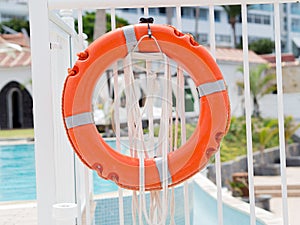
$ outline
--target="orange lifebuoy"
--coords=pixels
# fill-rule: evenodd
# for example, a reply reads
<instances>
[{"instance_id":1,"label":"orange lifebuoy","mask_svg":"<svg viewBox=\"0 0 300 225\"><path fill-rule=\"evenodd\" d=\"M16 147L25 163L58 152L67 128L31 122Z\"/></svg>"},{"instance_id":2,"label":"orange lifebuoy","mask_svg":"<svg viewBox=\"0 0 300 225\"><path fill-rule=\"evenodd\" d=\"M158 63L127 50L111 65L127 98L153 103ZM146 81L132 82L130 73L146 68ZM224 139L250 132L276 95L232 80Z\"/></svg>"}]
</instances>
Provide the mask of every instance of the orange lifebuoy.
<instances>
[{"instance_id":1,"label":"orange lifebuoy","mask_svg":"<svg viewBox=\"0 0 300 225\"><path fill-rule=\"evenodd\" d=\"M63 91L63 115L66 131L73 148L82 161L90 168L97 171L98 175L103 178L112 180L122 187L135 190L139 189L139 159L121 154L110 147L99 134L93 121L92 112L92 101L93 91L99 77L112 63L126 56L143 36L148 34L148 24L138 24L117 29L104 35L95 41L83 52L78 55L79 57L73 68L69 72ZM200 112L197 126L192 136L185 144L175 151L168 153L168 172L170 176L169 186L175 185L187 179L203 168L207 163L209 159L218 149L222 138L229 128L230 108L227 90L221 73L215 61L204 47L195 42L191 36L182 33L170 26L151 24L151 32L156 39L163 53L183 67L190 75L196 85L200 99ZM161 172L161 158L146 158L144 162L145 178L145 190L162 189ZM157 45L150 36L140 41L138 48L140 52L157 52Z\"/></svg>"}]
</instances>

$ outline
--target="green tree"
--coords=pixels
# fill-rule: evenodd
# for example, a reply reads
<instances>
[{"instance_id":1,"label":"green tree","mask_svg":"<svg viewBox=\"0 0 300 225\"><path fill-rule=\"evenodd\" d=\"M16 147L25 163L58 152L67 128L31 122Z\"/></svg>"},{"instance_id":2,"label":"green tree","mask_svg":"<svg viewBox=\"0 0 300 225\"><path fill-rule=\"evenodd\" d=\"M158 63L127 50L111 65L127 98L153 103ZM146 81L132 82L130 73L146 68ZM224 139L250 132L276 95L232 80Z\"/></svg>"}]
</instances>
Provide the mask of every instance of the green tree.
<instances>
[{"instance_id":1,"label":"green tree","mask_svg":"<svg viewBox=\"0 0 300 225\"><path fill-rule=\"evenodd\" d=\"M269 67L268 64L261 64L250 70L250 89L253 102L253 116L256 117L260 117L259 101L263 96L272 92L276 89L274 82L275 78L275 74L266 73ZM237 84L240 88L244 89L244 83L242 82L237 82ZM243 67L239 67L238 71L244 74Z\"/></svg>"},{"instance_id":2,"label":"green tree","mask_svg":"<svg viewBox=\"0 0 300 225\"><path fill-rule=\"evenodd\" d=\"M3 25L4 26L6 26L18 32L21 32L23 28L24 29L25 29L29 35L29 21L21 19L15 18L12 19L8 21L5 21L1 23L0 24L0 33L4 33Z\"/></svg>"},{"instance_id":3,"label":"green tree","mask_svg":"<svg viewBox=\"0 0 300 225\"><path fill-rule=\"evenodd\" d=\"M249 44L249 49L253 51L258 54L269 54L273 52L275 47L275 43L269 39L264 38L266 39L261 39L254 41Z\"/></svg>"},{"instance_id":4,"label":"green tree","mask_svg":"<svg viewBox=\"0 0 300 225\"><path fill-rule=\"evenodd\" d=\"M240 16L241 12L241 5L222 5L223 8L227 14L229 18L229 22L232 28L234 41L234 45L235 49L237 47L236 36L236 26L235 26L238 21L238 16Z\"/></svg>"}]
</instances>

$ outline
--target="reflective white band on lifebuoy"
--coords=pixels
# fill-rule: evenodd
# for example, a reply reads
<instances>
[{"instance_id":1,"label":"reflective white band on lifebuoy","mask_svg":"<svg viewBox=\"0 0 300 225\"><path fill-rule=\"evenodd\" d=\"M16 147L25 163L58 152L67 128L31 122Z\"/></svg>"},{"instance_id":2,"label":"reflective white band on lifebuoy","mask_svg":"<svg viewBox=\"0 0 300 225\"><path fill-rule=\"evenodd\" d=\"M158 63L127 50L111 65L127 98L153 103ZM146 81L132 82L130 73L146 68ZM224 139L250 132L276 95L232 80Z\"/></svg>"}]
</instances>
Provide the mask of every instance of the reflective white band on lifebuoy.
<instances>
[{"instance_id":1,"label":"reflective white band on lifebuoy","mask_svg":"<svg viewBox=\"0 0 300 225\"><path fill-rule=\"evenodd\" d=\"M224 81L222 80L218 80L218 81L206 83L201 85L197 87L197 91L198 91L199 98L203 96L204 96L218 92L220 92L226 90L226 86Z\"/></svg>"},{"instance_id":2,"label":"reflective white band on lifebuoy","mask_svg":"<svg viewBox=\"0 0 300 225\"><path fill-rule=\"evenodd\" d=\"M134 26L132 25L130 26L126 26L122 28L126 41L126 45L127 45L128 52L131 52L136 45L138 41L137 40L134 29Z\"/></svg>"},{"instance_id":3,"label":"reflective white band on lifebuoy","mask_svg":"<svg viewBox=\"0 0 300 225\"><path fill-rule=\"evenodd\" d=\"M161 183L162 185L163 179L163 161L162 157L158 157L154 158L155 163L158 171L159 173ZM172 177L170 173L169 169L167 170L168 184L171 184L172 182Z\"/></svg>"},{"instance_id":4,"label":"reflective white band on lifebuoy","mask_svg":"<svg viewBox=\"0 0 300 225\"><path fill-rule=\"evenodd\" d=\"M84 113L78 114L71 116L65 118L66 127L69 129L72 128L83 125L94 123L93 114L90 112L86 112Z\"/></svg>"}]
</instances>

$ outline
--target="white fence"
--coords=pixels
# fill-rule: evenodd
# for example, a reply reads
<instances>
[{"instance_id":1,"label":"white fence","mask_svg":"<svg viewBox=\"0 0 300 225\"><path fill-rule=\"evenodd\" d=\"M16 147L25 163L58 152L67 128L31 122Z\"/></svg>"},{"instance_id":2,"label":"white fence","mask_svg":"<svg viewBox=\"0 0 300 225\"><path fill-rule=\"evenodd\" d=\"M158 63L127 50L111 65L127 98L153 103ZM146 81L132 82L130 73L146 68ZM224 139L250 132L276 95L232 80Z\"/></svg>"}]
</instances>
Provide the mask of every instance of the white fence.
<instances>
[{"instance_id":1,"label":"white fence","mask_svg":"<svg viewBox=\"0 0 300 225\"><path fill-rule=\"evenodd\" d=\"M115 27L115 8L144 8L145 15L151 7L176 7L177 28L181 30L181 6L209 6L210 49L214 56L216 50L215 35L214 7L218 5L241 4L242 23L243 59L245 94L245 102L247 137L247 146L249 189L250 199L251 225L256 224L253 172L251 117L251 101L249 79L248 38L247 11L247 4L273 4L274 8L275 42L277 89L277 98L280 145L282 196L282 205L284 225L288 225L287 183L286 178L284 126L281 57L280 26L280 3L296 2L291 0L259 0L236 0L232 1L218 0L213 1L203 0L188 0L184 1L174 0L159 1L155 0L146 1L134 0L113 0L109 1L101 0L29 0L29 6L31 30L32 68L32 78L34 101L34 114L37 184L38 218L38 224L48 225L54 223L52 212L53 205L60 203L77 203L79 217L76 224L82 224L83 219L89 224L90 218L87 212L85 219L81 218L82 211L89 212L89 206L91 190L88 184L90 179L89 174L73 154L66 137L61 116L61 94L67 68L72 67L77 52L84 48L83 43L81 22L82 10L89 9L109 9L112 16L112 23ZM218 206L218 223L223 225L220 154L216 155ZM79 27L78 26L79 35L74 31L73 26L74 22L72 17L74 13L78 15ZM75 220L71 220L71 224L75 224ZM59 9L61 14L57 14Z\"/></svg>"}]
</instances>

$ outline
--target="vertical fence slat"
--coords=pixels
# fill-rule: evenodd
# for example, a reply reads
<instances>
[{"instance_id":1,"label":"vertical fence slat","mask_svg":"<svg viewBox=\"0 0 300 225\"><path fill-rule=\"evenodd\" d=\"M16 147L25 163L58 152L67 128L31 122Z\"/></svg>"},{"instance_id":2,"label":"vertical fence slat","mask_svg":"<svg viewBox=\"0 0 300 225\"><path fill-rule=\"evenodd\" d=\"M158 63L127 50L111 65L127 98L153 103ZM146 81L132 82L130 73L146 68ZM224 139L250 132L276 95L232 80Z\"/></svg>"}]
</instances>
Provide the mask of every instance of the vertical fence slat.
<instances>
[{"instance_id":1,"label":"vertical fence slat","mask_svg":"<svg viewBox=\"0 0 300 225\"><path fill-rule=\"evenodd\" d=\"M91 212L90 199L90 178L89 180L90 173L89 169L86 167L84 167L84 179L85 187L84 185L85 192L85 196L86 200L85 205L85 220L86 224L91 224L91 215L90 210ZM81 8L80 10L79 8L77 17L78 21L78 27L77 25L78 30L78 34L80 39L80 44L84 50L85 45L84 42L83 27L83 23L82 18L83 14Z\"/></svg>"},{"instance_id":2,"label":"vertical fence slat","mask_svg":"<svg viewBox=\"0 0 300 225\"><path fill-rule=\"evenodd\" d=\"M282 208L284 225L288 225L288 212L287 193L287 189L286 166L286 161L285 144L284 125L284 121L283 98L282 76L281 57L281 51L280 28L280 12L279 3L274 3L275 35L275 42L276 64L276 70L277 90L278 118L279 134L280 156L281 177L282 197Z\"/></svg>"},{"instance_id":3,"label":"vertical fence slat","mask_svg":"<svg viewBox=\"0 0 300 225\"><path fill-rule=\"evenodd\" d=\"M111 8L111 28L112 30L116 29L116 15L115 8Z\"/></svg>"},{"instance_id":4,"label":"vertical fence slat","mask_svg":"<svg viewBox=\"0 0 300 225\"><path fill-rule=\"evenodd\" d=\"M181 6L176 6L176 15L177 25L177 29L181 31L182 30L182 26L181 11Z\"/></svg>"},{"instance_id":5,"label":"vertical fence slat","mask_svg":"<svg viewBox=\"0 0 300 225\"><path fill-rule=\"evenodd\" d=\"M190 224L190 220L189 207L190 203L189 202L189 185L187 181L185 182L184 183L184 202L185 220L185 224L188 225ZM181 6L176 6L176 15L177 27L180 31L182 29L181 10ZM182 85L179 85L181 90L182 87L184 90L184 79L183 74L179 73L178 74L179 78L180 82L178 82ZM181 143L185 143L186 141L186 139L185 132L181 132ZM182 127L185 127L185 118L181 118L181 129L186 129ZM184 101L184 93L178 93L178 95L181 95L181 101ZM184 105L184 102L182 102L180 103ZM180 115L183 116L185 115Z\"/></svg>"},{"instance_id":6,"label":"vertical fence slat","mask_svg":"<svg viewBox=\"0 0 300 225\"><path fill-rule=\"evenodd\" d=\"M249 191L250 205L250 225L256 225L255 204L254 188L253 163L253 156L252 139L251 116L251 107L250 84L249 60L248 53L249 55L248 46L248 38L247 15L247 4L242 4L242 29L243 51L243 57L244 79L245 104L246 120L246 126L247 146L247 150L248 172Z\"/></svg>"},{"instance_id":7,"label":"vertical fence slat","mask_svg":"<svg viewBox=\"0 0 300 225\"><path fill-rule=\"evenodd\" d=\"M149 16L149 8L148 7L144 7L144 16L147 17Z\"/></svg>"},{"instance_id":8,"label":"vertical fence slat","mask_svg":"<svg viewBox=\"0 0 300 225\"><path fill-rule=\"evenodd\" d=\"M223 215L222 196L222 185L221 166L221 161L220 148L219 150L215 156L215 165L216 175L217 195L217 199L218 219L218 225L223 225ZM215 25L214 10L214 6L210 4L209 9L209 16L210 32L209 36L210 50L212 55L216 60L216 51L215 32Z\"/></svg>"},{"instance_id":9,"label":"vertical fence slat","mask_svg":"<svg viewBox=\"0 0 300 225\"><path fill-rule=\"evenodd\" d=\"M120 137L120 130L119 111L119 98L118 91L119 93L118 82L118 70L116 62L113 66L113 70L114 88L114 107L115 128L116 136L116 147L117 151L121 152ZM120 225L124 225L124 206L123 193L123 189L119 187L118 188L118 194L119 214L119 223ZM115 8L111 8L111 30L115 30L116 28L116 17Z\"/></svg>"}]
</instances>

